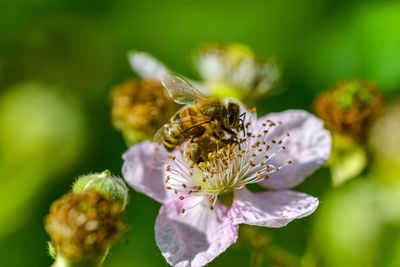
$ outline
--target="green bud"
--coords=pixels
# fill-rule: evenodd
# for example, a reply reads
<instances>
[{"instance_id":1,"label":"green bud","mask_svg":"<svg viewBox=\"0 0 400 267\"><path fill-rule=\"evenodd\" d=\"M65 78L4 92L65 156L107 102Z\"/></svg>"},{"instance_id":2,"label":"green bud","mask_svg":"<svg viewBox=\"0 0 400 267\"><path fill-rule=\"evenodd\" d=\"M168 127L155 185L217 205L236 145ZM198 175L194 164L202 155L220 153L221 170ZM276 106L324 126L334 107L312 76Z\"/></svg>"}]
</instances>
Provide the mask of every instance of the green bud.
<instances>
[{"instance_id":1,"label":"green bud","mask_svg":"<svg viewBox=\"0 0 400 267\"><path fill-rule=\"evenodd\" d=\"M101 194L109 199L114 201L120 205L123 211L127 203L128 195L128 190L126 185L124 181L120 178L111 175L111 173L107 170L103 171L105 172L85 175L82 176L77 179L72 188L73 193L77 194L85 192L89 190L93 190Z\"/></svg>"}]
</instances>

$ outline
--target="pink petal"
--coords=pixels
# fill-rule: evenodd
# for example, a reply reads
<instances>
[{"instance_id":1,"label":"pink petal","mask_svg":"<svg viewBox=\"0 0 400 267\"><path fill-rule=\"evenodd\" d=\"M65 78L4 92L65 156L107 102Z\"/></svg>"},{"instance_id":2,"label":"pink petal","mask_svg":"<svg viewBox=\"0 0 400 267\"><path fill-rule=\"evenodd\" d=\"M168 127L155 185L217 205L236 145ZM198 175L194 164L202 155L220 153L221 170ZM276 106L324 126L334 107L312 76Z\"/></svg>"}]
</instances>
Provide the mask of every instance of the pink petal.
<instances>
[{"instance_id":1,"label":"pink petal","mask_svg":"<svg viewBox=\"0 0 400 267\"><path fill-rule=\"evenodd\" d=\"M160 163L153 158L159 159L167 157L167 152L163 147L149 141L145 141L131 147L123 156L124 163L122 169L123 176L128 184L133 187L136 191L141 192L162 203L172 194L171 191L166 191L164 180L165 175L163 169L159 168Z\"/></svg>"},{"instance_id":2,"label":"pink petal","mask_svg":"<svg viewBox=\"0 0 400 267\"><path fill-rule=\"evenodd\" d=\"M236 242L238 233L238 226L231 224L227 216L228 208L218 202L212 212L209 208L209 204L208 200L202 197L193 196L182 201L176 198L173 198L162 206L158 215L155 226L155 232L156 242L167 262L174 266L201 266L205 265L227 249L232 244ZM185 213L181 213L181 208L186 208ZM199 204L191 209L187 208Z\"/></svg>"},{"instance_id":3,"label":"pink petal","mask_svg":"<svg viewBox=\"0 0 400 267\"><path fill-rule=\"evenodd\" d=\"M168 69L159 61L148 53L142 52L133 51L128 54L129 60L132 68L141 78L159 80L161 76L168 72Z\"/></svg>"},{"instance_id":4,"label":"pink petal","mask_svg":"<svg viewBox=\"0 0 400 267\"><path fill-rule=\"evenodd\" d=\"M267 136L267 143L271 143L272 139L278 140L280 136L284 136L288 131L290 135L283 144L286 148L270 160L271 164L279 167L289 161L293 163L283 168L279 172L271 173L269 180L261 182L261 185L271 188L280 189L293 187L299 184L308 176L324 164L325 161L329 158L331 150L331 135L323 126L323 122L309 112L302 110L289 110L284 112L268 114L257 120L256 130L261 129L261 125L267 120L271 120L275 122L281 121L282 125L272 129Z\"/></svg>"},{"instance_id":5,"label":"pink petal","mask_svg":"<svg viewBox=\"0 0 400 267\"><path fill-rule=\"evenodd\" d=\"M246 224L270 227L283 227L293 220L307 216L313 213L317 207L319 203L318 199L303 193L288 190L263 192L259 193L253 193L245 188L235 192L235 197L234 202L229 214L234 224Z\"/></svg>"}]
</instances>

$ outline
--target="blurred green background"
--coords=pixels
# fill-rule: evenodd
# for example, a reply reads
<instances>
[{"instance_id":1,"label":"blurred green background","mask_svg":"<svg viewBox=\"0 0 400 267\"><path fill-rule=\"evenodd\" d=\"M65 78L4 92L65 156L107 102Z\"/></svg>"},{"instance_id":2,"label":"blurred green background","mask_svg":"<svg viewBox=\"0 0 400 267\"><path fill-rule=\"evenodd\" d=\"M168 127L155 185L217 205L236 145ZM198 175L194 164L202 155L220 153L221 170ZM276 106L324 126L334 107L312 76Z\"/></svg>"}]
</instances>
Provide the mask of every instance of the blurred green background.
<instances>
[{"instance_id":1,"label":"blurred green background","mask_svg":"<svg viewBox=\"0 0 400 267\"><path fill-rule=\"evenodd\" d=\"M196 78L189 56L195 47L206 42L240 42L248 45L260 56L277 56L284 66L285 91L257 104L259 113L295 108L310 109L315 94L328 88L340 79L361 78L378 83L387 99L395 98L400 87L400 2L355 0L347 1L320 0L266 1L157 1L20 0L0 1L0 266L48 266L53 262L46 250L47 236L43 228L43 220L51 203L68 190L77 175L109 169L120 176L122 163L121 155L127 149L120 133L113 130L110 120L109 90L111 86L134 76L127 59L127 51L133 49L146 51L156 56L174 71ZM323 167L296 189L321 198L321 203L316 213L309 217L293 222L284 228L254 230L267 241L261 248L243 238L208 266L246 266L250 264L265 266L400 266L400 229L399 225L400 187L396 181L398 172L385 180L380 168L371 168L368 174L338 188L332 188L328 170ZM125 220L131 225L131 231L109 254L104 266L167 266L154 240L154 223L160 205L148 197L131 191Z\"/></svg>"}]
</instances>

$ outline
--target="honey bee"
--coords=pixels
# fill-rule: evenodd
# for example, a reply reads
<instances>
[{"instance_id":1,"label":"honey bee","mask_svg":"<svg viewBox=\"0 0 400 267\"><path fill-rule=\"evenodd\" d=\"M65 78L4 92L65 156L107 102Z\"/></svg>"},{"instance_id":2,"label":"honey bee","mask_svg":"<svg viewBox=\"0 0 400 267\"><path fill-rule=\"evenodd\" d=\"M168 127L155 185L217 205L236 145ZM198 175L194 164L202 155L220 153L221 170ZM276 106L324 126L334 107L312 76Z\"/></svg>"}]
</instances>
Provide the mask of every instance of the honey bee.
<instances>
[{"instance_id":1,"label":"honey bee","mask_svg":"<svg viewBox=\"0 0 400 267\"><path fill-rule=\"evenodd\" d=\"M237 134L240 130L244 130L244 119L245 113L240 114L240 106L236 103L231 101L226 104L220 99L213 99L206 96L181 77L173 74L166 74L160 79L163 85L172 99L179 104L190 104L182 108L171 117L168 123L164 124L156 133L153 140L163 144L168 151L172 151L182 145L185 141L190 140L189 147L195 139L207 134L207 143L211 144L212 140L218 140L225 144L233 142L237 138ZM192 146L200 148L200 144Z\"/></svg>"}]
</instances>

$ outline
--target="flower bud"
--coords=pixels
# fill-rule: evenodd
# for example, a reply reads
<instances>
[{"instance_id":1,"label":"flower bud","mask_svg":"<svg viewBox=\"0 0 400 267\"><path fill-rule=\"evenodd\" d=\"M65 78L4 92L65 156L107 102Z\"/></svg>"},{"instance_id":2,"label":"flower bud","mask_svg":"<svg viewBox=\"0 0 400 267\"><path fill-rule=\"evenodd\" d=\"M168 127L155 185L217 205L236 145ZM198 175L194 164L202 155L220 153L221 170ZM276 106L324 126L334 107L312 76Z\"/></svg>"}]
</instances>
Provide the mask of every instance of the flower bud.
<instances>
[{"instance_id":1,"label":"flower bud","mask_svg":"<svg viewBox=\"0 0 400 267\"><path fill-rule=\"evenodd\" d=\"M329 90L321 94L316 100L314 104L315 110L318 116L324 120L326 127L335 132L352 137L357 142L362 141L372 121L375 120L382 111L383 105L383 99L377 87L373 84L357 80L355 81L342 81L338 83Z\"/></svg>"},{"instance_id":2,"label":"flower bud","mask_svg":"<svg viewBox=\"0 0 400 267\"><path fill-rule=\"evenodd\" d=\"M45 219L45 228L51 239L57 255L55 266L61 266L59 262L78 263L89 263L85 266L96 266L100 265L112 245L117 239L126 229L122 219L122 213L120 205L105 197L101 194L93 190L89 190L79 194L75 194L72 192L66 194L52 204L50 208L50 212Z\"/></svg>"},{"instance_id":3,"label":"flower bud","mask_svg":"<svg viewBox=\"0 0 400 267\"><path fill-rule=\"evenodd\" d=\"M126 185L123 179L116 177L112 176L108 170L103 171L105 172L85 175L79 177L73 185L72 189L73 193L79 194L85 192L89 190L93 190L101 194L111 200L117 202L121 207L123 211L127 203L128 195L128 190Z\"/></svg>"},{"instance_id":4,"label":"flower bud","mask_svg":"<svg viewBox=\"0 0 400 267\"><path fill-rule=\"evenodd\" d=\"M158 128L170 118L177 109L177 105L166 95L164 89L159 81L147 80L131 80L116 86L112 89L111 96L112 109L111 114L113 126L124 134L125 141L129 146L147 139L151 139Z\"/></svg>"},{"instance_id":5,"label":"flower bud","mask_svg":"<svg viewBox=\"0 0 400 267\"><path fill-rule=\"evenodd\" d=\"M281 68L274 59L269 59L263 60L257 58L247 46L240 44L228 44L226 45L205 45L198 50L194 58L194 63L205 83L205 87L209 90L212 95L219 97L235 97L241 99L251 96L265 94L276 86L281 77Z\"/></svg>"}]
</instances>

